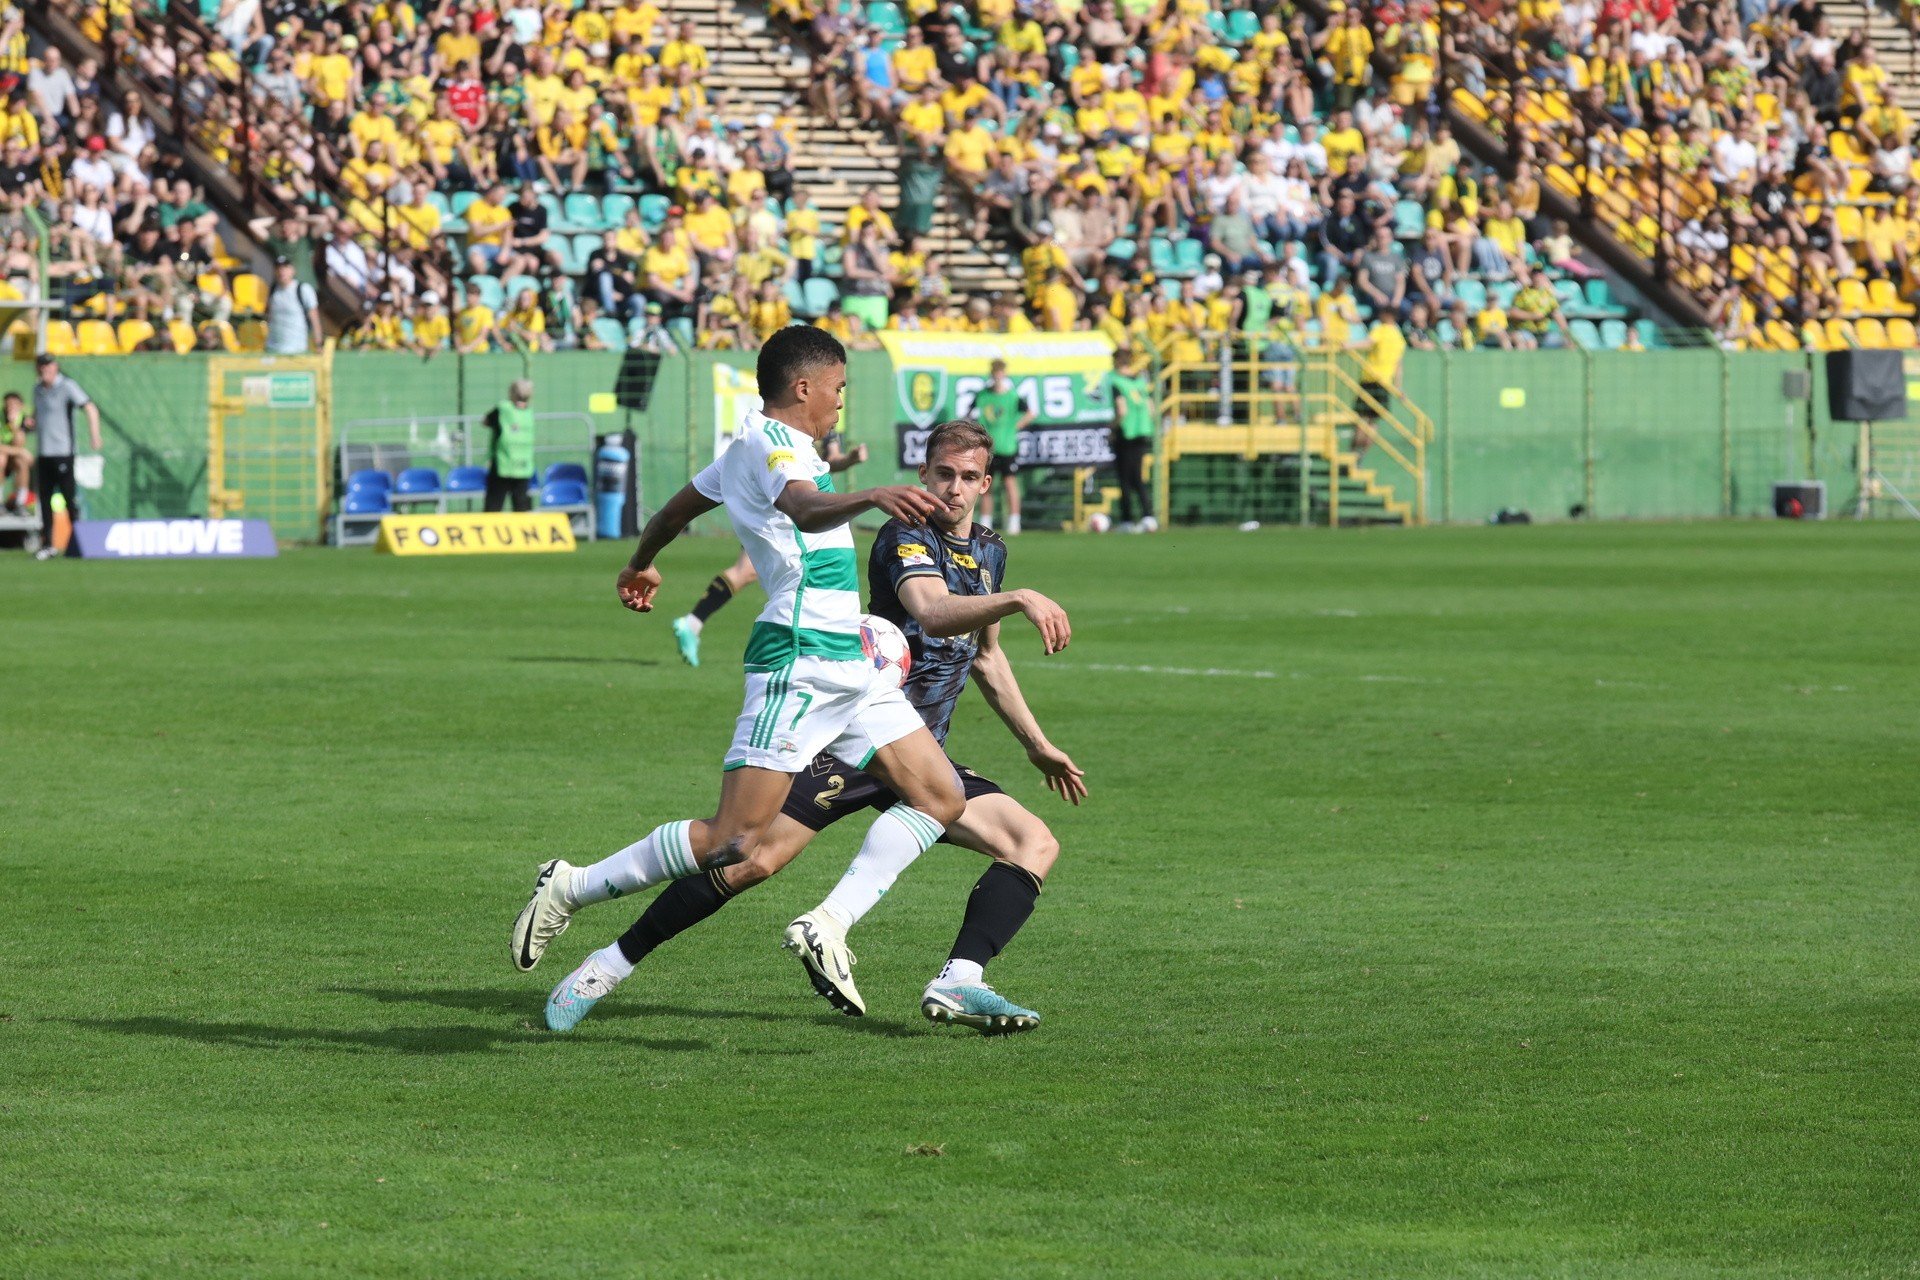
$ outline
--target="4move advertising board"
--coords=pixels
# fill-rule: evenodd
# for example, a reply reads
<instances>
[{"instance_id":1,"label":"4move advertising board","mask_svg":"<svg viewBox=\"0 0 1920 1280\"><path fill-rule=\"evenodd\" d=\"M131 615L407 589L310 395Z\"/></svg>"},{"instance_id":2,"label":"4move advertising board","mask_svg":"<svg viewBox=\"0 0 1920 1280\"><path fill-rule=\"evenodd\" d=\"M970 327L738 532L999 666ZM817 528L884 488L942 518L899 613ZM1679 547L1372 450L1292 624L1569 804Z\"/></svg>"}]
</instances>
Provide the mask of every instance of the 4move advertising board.
<instances>
[{"instance_id":1,"label":"4move advertising board","mask_svg":"<svg viewBox=\"0 0 1920 1280\"><path fill-rule=\"evenodd\" d=\"M1035 418L1035 426L1022 434L1020 456L1024 466L1092 466L1110 463L1113 457L1108 429L1114 418L1109 380L1113 366L1113 350L1105 336L1094 333L1038 334L969 334L884 331L877 336L893 360L898 404L896 420L901 468L916 468L924 459L925 438L936 423L970 414L974 396L986 385L993 360L1005 359L1013 385Z\"/></svg>"},{"instance_id":2,"label":"4move advertising board","mask_svg":"<svg viewBox=\"0 0 1920 1280\"><path fill-rule=\"evenodd\" d=\"M81 558L229 558L277 556L278 547L270 525L264 520L228 519L178 519L160 520L78 521L74 527L75 546Z\"/></svg>"}]
</instances>

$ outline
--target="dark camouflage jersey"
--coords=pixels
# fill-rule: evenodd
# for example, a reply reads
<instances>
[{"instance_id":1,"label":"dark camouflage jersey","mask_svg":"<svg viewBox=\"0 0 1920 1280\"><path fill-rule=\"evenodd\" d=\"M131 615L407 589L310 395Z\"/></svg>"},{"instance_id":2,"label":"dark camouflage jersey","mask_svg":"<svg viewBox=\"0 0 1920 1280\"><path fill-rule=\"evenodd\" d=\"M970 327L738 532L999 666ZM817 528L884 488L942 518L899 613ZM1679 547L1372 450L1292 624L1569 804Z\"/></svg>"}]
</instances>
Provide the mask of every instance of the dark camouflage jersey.
<instances>
[{"instance_id":1,"label":"dark camouflage jersey","mask_svg":"<svg viewBox=\"0 0 1920 1280\"><path fill-rule=\"evenodd\" d=\"M947 638L928 637L900 602L899 587L906 579L922 575L942 578L953 595L987 595L1003 589L1007 550L1001 538L985 526L975 522L964 541L943 533L935 526L911 526L889 519L873 545L869 563L870 612L897 624L908 639L913 662L903 690L937 739L944 742L955 705L966 686L979 643L978 632Z\"/></svg>"}]
</instances>

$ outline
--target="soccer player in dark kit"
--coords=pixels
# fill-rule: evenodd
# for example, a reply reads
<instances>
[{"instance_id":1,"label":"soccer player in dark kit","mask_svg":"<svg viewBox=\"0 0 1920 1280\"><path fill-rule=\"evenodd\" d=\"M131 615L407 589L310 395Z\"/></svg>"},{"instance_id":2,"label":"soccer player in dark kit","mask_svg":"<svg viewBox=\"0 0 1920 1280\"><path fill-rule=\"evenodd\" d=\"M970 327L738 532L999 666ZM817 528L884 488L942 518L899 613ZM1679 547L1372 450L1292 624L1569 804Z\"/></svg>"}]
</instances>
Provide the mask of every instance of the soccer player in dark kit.
<instances>
[{"instance_id":1,"label":"soccer player in dark kit","mask_svg":"<svg viewBox=\"0 0 1920 1280\"><path fill-rule=\"evenodd\" d=\"M1056 603L1030 590L1004 591L1006 547L999 537L973 519L974 508L990 484L991 439L977 424L959 420L936 426L929 439L921 481L943 505L925 525L888 520L869 554L870 612L896 623L908 638L913 661L903 690L937 738L944 740L955 704L971 679L1060 797L1077 805L1087 794L1082 769L1049 741L1027 706L999 638L1000 620L1022 614L1040 631L1047 654L1062 650L1070 638L1069 618ZM922 993L922 1011L930 1020L962 1024L990 1034L1031 1029L1040 1015L1007 1001L984 982L984 969L1028 919L1060 847L1045 822L984 777L957 766L967 802L962 818L948 826L943 840L994 859L973 889L948 960ZM634 964L669 939L716 913L731 897L777 873L829 825L869 808L887 808L893 797L868 775L824 754L796 776L784 808L747 860L670 883L617 944ZM826 900L788 927L785 945L801 959L816 990L846 1014L862 1015L866 1008L848 969L808 944L809 924L824 914L837 931L851 926L876 904L908 862L858 857Z\"/></svg>"}]
</instances>

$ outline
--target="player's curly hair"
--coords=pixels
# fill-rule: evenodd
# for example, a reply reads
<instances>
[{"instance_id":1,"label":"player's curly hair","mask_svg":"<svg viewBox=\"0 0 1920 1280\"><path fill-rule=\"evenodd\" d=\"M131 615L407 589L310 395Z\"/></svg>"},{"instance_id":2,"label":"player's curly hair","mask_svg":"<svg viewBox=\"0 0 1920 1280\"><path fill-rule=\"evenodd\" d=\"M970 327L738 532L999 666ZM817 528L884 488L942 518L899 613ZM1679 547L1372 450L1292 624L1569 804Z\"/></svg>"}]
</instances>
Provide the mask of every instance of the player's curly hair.
<instances>
[{"instance_id":1,"label":"player's curly hair","mask_svg":"<svg viewBox=\"0 0 1920 1280\"><path fill-rule=\"evenodd\" d=\"M969 451L982 448L992 455L992 436L977 422L970 419L954 419L937 424L927 437L925 457L930 462L943 452L951 450Z\"/></svg>"}]
</instances>

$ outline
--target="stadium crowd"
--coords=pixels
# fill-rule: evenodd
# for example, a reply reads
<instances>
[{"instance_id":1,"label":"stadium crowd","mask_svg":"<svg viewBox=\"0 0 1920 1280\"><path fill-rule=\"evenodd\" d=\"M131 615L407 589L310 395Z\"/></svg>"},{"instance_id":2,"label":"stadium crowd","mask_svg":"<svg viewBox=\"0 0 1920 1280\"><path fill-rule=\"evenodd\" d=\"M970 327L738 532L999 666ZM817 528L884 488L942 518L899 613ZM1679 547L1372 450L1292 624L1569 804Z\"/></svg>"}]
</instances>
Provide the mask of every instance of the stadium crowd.
<instances>
[{"instance_id":1,"label":"stadium crowd","mask_svg":"<svg viewBox=\"0 0 1920 1280\"><path fill-rule=\"evenodd\" d=\"M184 121L180 138L157 130L127 78L27 50L17 12L6 18L0 125L0 277L73 304L76 349L261 346L275 283L233 261L180 153L183 138L250 180L266 206L252 230L300 284L326 284L361 302L346 343L380 348L751 347L785 324L810 318L858 346L878 327L990 331L1091 328L1166 359L1199 359L1209 336L1233 332L1273 350L1364 342L1368 322L1393 321L1412 347L1640 346L1658 331L1629 324L1562 222L1542 214L1548 185L1578 196L1584 157L1599 157L1588 180L1607 225L1712 303L1729 345L1893 339L1885 328L1834 329L1871 307L1904 323L1914 291L1911 120L1888 100L1870 45L1835 38L1817 2L1560 0L1448 5L1445 22L1429 0L1330 7L1324 20L1293 4L1227 10L1211 0L772 1L770 16L813 59L812 110L893 130L903 151L899 203L889 211L873 192L834 226L793 179L793 115L740 117L710 83L712 54L651 0L534 4L521 0L201 0L202 27L170 32L144 6L55 0L118 65L139 72ZM1018 293L957 296L929 237L944 177L968 198L972 235L1018 252ZM1437 107L1443 65L1459 104L1508 141L1517 162L1509 179L1473 162Z\"/></svg>"}]
</instances>

